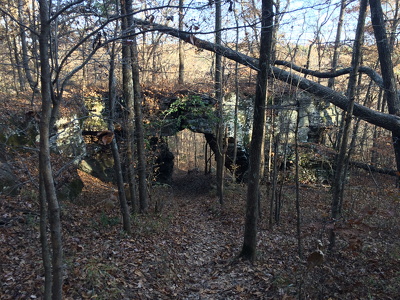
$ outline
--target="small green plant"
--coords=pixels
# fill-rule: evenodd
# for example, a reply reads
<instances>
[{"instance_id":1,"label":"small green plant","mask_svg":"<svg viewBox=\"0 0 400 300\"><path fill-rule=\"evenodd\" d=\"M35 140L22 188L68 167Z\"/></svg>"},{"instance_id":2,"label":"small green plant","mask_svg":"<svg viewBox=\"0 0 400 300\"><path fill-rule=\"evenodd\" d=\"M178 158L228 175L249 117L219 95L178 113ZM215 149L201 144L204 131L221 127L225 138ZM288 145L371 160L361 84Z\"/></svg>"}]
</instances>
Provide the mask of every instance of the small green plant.
<instances>
[{"instance_id":1,"label":"small green plant","mask_svg":"<svg viewBox=\"0 0 400 300\"><path fill-rule=\"evenodd\" d=\"M100 217L100 224L104 227L110 227L118 225L120 223L120 219L117 217L110 217L106 215L103 211Z\"/></svg>"},{"instance_id":2,"label":"small green plant","mask_svg":"<svg viewBox=\"0 0 400 300\"><path fill-rule=\"evenodd\" d=\"M25 222L26 220L26 225L29 227L36 227L34 226L39 225L39 218L38 216L31 213L29 213L26 215Z\"/></svg>"}]
</instances>

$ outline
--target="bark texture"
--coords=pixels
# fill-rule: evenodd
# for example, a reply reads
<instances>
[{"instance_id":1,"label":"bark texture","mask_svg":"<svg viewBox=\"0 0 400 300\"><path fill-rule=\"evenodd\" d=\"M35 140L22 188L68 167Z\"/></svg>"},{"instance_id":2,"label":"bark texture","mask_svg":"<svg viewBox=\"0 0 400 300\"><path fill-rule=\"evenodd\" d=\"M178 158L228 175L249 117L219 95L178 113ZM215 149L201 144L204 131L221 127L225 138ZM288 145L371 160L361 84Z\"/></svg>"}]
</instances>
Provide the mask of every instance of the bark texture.
<instances>
[{"instance_id":1,"label":"bark texture","mask_svg":"<svg viewBox=\"0 0 400 300\"><path fill-rule=\"evenodd\" d=\"M126 233L131 234L131 225L129 208L127 202L125 190L120 156L117 143L114 137L111 143L112 154L114 159L114 168L116 176L117 181L118 193L118 197L120 204L121 213L123 222L123 229ZM109 84L108 102L109 110L108 129L112 132L114 132L114 117L115 113L116 93L115 70L115 43L112 46L110 57Z\"/></svg>"},{"instance_id":2,"label":"bark texture","mask_svg":"<svg viewBox=\"0 0 400 300\"><path fill-rule=\"evenodd\" d=\"M42 104L41 108L40 131L39 173L41 174L42 180L41 188L46 190L39 193L46 196L49 213L49 220L51 237L52 271L52 300L62 300L63 270L63 256L60 213L60 207L57 199L50 159L50 146L49 142L50 130L49 126L52 110L52 99L51 74L49 60L50 21L49 12L49 3L45 0L39 0L41 26L39 39L40 55L41 87Z\"/></svg>"},{"instance_id":3,"label":"bark texture","mask_svg":"<svg viewBox=\"0 0 400 300\"><path fill-rule=\"evenodd\" d=\"M377 45L383 83L384 97L388 106L389 114L399 116L400 112L400 103L396 83L396 78L394 72L391 54L391 49L385 26L385 22L380 0L370 0L371 20ZM400 171L400 132L392 130L392 137L397 166L397 170Z\"/></svg>"},{"instance_id":4,"label":"bark texture","mask_svg":"<svg viewBox=\"0 0 400 300\"><path fill-rule=\"evenodd\" d=\"M273 0L262 0L262 27L261 32L259 70L257 78L256 93L254 108L253 129L250 150L250 165L247 192L246 214L244 238L242 249L239 256L254 262L256 254L257 234L259 188L261 154L262 142L264 137L265 119L265 109L267 90L267 80L270 70L272 45L273 25Z\"/></svg>"}]
</instances>

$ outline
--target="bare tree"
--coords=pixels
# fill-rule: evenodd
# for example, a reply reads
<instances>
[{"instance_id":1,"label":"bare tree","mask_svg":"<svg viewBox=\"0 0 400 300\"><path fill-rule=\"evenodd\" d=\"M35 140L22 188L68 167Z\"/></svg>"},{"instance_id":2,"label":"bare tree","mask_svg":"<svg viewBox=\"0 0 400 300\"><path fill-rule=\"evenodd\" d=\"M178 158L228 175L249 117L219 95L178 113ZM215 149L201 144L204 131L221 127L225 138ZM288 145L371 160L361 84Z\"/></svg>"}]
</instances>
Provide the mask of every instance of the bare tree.
<instances>
[{"instance_id":1,"label":"bare tree","mask_svg":"<svg viewBox=\"0 0 400 300\"><path fill-rule=\"evenodd\" d=\"M131 203L134 212L136 212L138 207L135 195L136 183L135 184L134 155L134 121L134 96L133 75L131 66L132 54L130 40L123 40L122 51L122 61L123 91L127 113L125 126L127 130L126 137L127 135L127 160L128 180L129 188L131 195ZM130 18L127 14L131 12L131 8L128 8L127 5L131 6L131 2L128 4L123 0L121 0L121 7L122 15L126 16L122 20L121 28L123 32L127 32L132 24L131 16Z\"/></svg>"},{"instance_id":2,"label":"bare tree","mask_svg":"<svg viewBox=\"0 0 400 300\"><path fill-rule=\"evenodd\" d=\"M296 196L295 204L296 208L296 228L298 247L298 254L301 259L303 258L303 249L302 244L301 229L302 221L301 217L300 194L299 170L299 165L300 161L299 157L298 136L298 132L300 120L300 107L298 101L296 106L297 110L295 130L294 135L295 133L295 174Z\"/></svg>"},{"instance_id":3,"label":"bare tree","mask_svg":"<svg viewBox=\"0 0 400 300\"><path fill-rule=\"evenodd\" d=\"M131 62L134 96L135 125L135 130L137 150L138 168L138 173L139 183L138 183L140 211L144 213L148 211L148 201L147 186L146 171L147 173L146 161L145 144L143 123L142 108L141 109L143 99L142 90L140 82L139 60L138 57L137 42L135 34L135 29L132 16L132 0L126 0L126 10L130 20L128 24L133 24L129 27L133 35L131 47Z\"/></svg>"},{"instance_id":4,"label":"bare tree","mask_svg":"<svg viewBox=\"0 0 400 300\"><path fill-rule=\"evenodd\" d=\"M219 201L222 206L224 202L224 165L225 161L224 140L224 131L223 108L222 78L222 55L217 53L215 57L215 92L216 98L218 102L218 118L219 118L217 126L217 150L215 154L216 156L217 171L216 172L217 193ZM217 0L215 3L215 42L217 45L221 45L221 1Z\"/></svg>"},{"instance_id":5,"label":"bare tree","mask_svg":"<svg viewBox=\"0 0 400 300\"><path fill-rule=\"evenodd\" d=\"M137 150L138 162L138 173L139 181L138 185L140 210L143 213L147 212L148 208L147 180L146 177L146 162L145 143L144 136L143 119L141 106L142 100L142 95L141 88L139 80L139 70L137 56L137 49L136 42L133 46L134 51L132 56L133 58L132 65L134 85L135 100L134 104L135 112L135 130Z\"/></svg>"},{"instance_id":6,"label":"bare tree","mask_svg":"<svg viewBox=\"0 0 400 300\"><path fill-rule=\"evenodd\" d=\"M41 87L41 96L42 100L40 126L40 141L39 164L39 173L41 174L40 193L41 197L46 197L48 210L48 217L50 226L51 238L51 266L52 272L51 287L52 285L51 299L56 300L62 300L63 270L63 260L62 237L61 231L60 208L56 193L53 177L52 167L50 160L50 121L52 113L52 95L51 76L49 52L50 28L49 2L46 0L39 0L40 10L40 19L41 23L39 39L40 55ZM45 295L50 295L46 290ZM45 212L44 207L40 211ZM41 205L45 204L41 200Z\"/></svg>"},{"instance_id":7,"label":"bare tree","mask_svg":"<svg viewBox=\"0 0 400 300\"><path fill-rule=\"evenodd\" d=\"M363 41L363 36L368 0L362 0L360 7L359 16L354 44L353 48L352 63L351 62L353 68L348 83L348 87L347 96L349 100L347 109L345 113L345 118L343 132L340 145L340 151L336 160L336 164L335 175L332 188L332 208L331 215L333 220L337 219L341 212L341 208L343 200L341 197L343 195L342 191L346 177L346 171L345 162L347 151L349 135L350 133L353 110L356 94L356 88L359 74L358 70L360 65L361 55L361 48ZM335 242L335 231L331 229L330 236L330 249L333 249Z\"/></svg>"},{"instance_id":8,"label":"bare tree","mask_svg":"<svg viewBox=\"0 0 400 300\"><path fill-rule=\"evenodd\" d=\"M253 130L250 151L250 165L247 192L246 215L244 238L242 249L239 256L252 261L254 260L256 255L258 211L260 164L261 158L261 153L262 139L264 138L265 116L265 107L267 92L267 79L270 73L273 29L273 1L269 0L263 0L262 3L261 33L260 50L259 69L257 78L256 95L254 107Z\"/></svg>"},{"instance_id":9,"label":"bare tree","mask_svg":"<svg viewBox=\"0 0 400 300\"><path fill-rule=\"evenodd\" d=\"M389 114L400 116L400 102L396 85L396 78L394 72L392 59L391 57L390 44L386 33L385 22L380 0L371 0L370 3L371 15L371 19L376 40L383 83L384 97L386 100L388 106ZM396 158L397 170L400 171L400 133L392 131L392 137L395 156ZM399 178L398 183L399 185Z\"/></svg>"},{"instance_id":10,"label":"bare tree","mask_svg":"<svg viewBox=\"0 0 400 300\"><path fill-rule=\"evenodd\" d=\"M116 176L117 185L118 189L118 195L123 223L123 228L126 233L131 234L132 230L131 229L130 215L129 208L127 202L122 171L121 161L117 143L114 136L111 143L111 148L114 160L114 168ZM116 102L116 83L115 72L116 46L114 41L111 45L110 54L109 84L108 99L108 107L109 111L108 122L108 128L111 132L115 132L114 131L115 108ZM131 155L128 160L130 162L133 160ZM135 200L131 199L132 203ZM130 171L128 167L128 172ZM129 143L130 145L133 143Z\"/></svg>"}]
</instances>

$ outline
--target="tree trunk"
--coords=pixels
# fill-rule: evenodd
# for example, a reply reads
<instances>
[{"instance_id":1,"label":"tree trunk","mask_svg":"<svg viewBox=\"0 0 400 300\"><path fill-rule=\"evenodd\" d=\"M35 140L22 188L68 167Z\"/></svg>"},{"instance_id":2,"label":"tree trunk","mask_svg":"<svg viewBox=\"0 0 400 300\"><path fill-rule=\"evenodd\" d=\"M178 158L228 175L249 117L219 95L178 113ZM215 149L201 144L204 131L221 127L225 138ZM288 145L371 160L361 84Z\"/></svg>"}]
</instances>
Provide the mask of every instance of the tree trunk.
<instances>
[{"instance_id":1,"label":"tree trunk","mask_svg":"<svg viewBox=\"0 0 400 300\"><path fill-rule=\"evenodd\" d=\"M273 22L273 0L262 0L262 24L260 48L259 70L257 78L256 93L254 108L253 130L250 151L250 165L247 192L246 214L244 238L242 249L239 256L249 260L254 261L256 255L258 210L260 163L261 159L261 147L264 136L265 118L265 107L267 91L267 80L270 70L270 62L272 46Z\"/></svg>"},{"instance_id":2,"label":"tree trunk","mask_svg":"<svg viewBox=\"0 0 400 300\"><path fill-rule=\"evenodd\" d=\"M215 93L218 104L218 114L217 135L216 133L217 140L216 163L217 165L216 176L217 194L221 207L224 203L224 165L225 161L224 148L224 132L223 109L222 79L222 55L216 53L215 62L215 77L214 81L215 85ZM215 42L217 45L221 45L221 0L217 0L215 3Z\"/></svg>"},{"instance_id":3,"label":"tree trunk","mask_svg":"<svg viewBox=\"0 0 400 300\"><path fill-rule=\"evenodd\" d=\"M129 43L130 45L126 47L126 51L129 52L129 63L127 60L125 67L129 69L129 74L126 74L131 78L126 80L128 85L133 87L129 87L129 94L133 91L133 95L129 95L131 101L132 96L135 117L133 121L133 111L129 110L129 114L132 118L129 122L131 124L135 124L135 132L137 149L138 165L137 172L139 181L138 185L139 197L139 210L143 213L147 211L148 207L147 181L146 178L146 160L143 121L141 105L142 101L142 92L139 77L139 72L137 43L133 21L132 0L121 0L122 9L126 17L123 19L125 28L130 31L131 36Z\"/></svg>"},{"instance_id":4,"label":"tree trunk","mask_svg":"<svg viewBox=\"0 0 400 300\"><path fill-rule=\"evenodd\" d=\"M38 92L37 86L37 82L34 81L29 64L29 60L28 51L27 41L24 24L24 21L22 17L22 13L24 9L24 5L23 0L19 0L18 3L18 17L20 24L20 32L22 51L22 61L23 67L25 71L26 77L31 88L34 93Z\"/></svg>"},{"instance_id":5,"label":"tree trunk","mask_svg":"<svg viewBox=\"0 0 400 300\"><path fill-rule=\"evenodd\" d=\"M118 197L120 204L121 213L123 221L123 229L126 233L131 234L131 227L129 207L128 208L124 184L123 176L120 157L117 143L114 137L111 143L111 148L114 160L114 168L116 175L118 191ZM112 132L114 132L114 124L113 124L115 112L116 94L115 71L115 44L113 42L110 57L109 84L108 103L109 112L108 125L108 129Z\"/></svg>"},{"instance_id":6,"label":"tree trunk","mask_svg":"<svg viewBox=\"0 0 400 300\"><path fill-rule=\"evenodd\" d=\"M145 147L144 132L142 110L142 98L143 100L142 89L140 83L139 74L138 55L136 38L134 36L132 40L131 51L132 59L131 63L133 79L134 97L135 125L136 143L137 147L138 165L138 171L139 183L138 187L139 193L139 198L140 212L144 213L147 212L148 208L147 179L146 181L146 158ZM131 0L126 1L131 3Z\"/></svg>"},{"instance_id":7,"label":"tree trunk","mask_svg":"<svg viewBox=\"0 0 400 300\"><path fill-rule=\"evenodd\" d=\"M234 167L233 169L232 176L233 180L235 180L237 153L237 145L238 127L238 123L239 97L239 64L237 61L235 64L235 93L236 99L235 97L234 118L234 129L233 127L234 133L234 146L233 157L232 161ZM236 10L234 9L233 11L236 22L236 34L235 51L238 51L239 47L239 21Z\"/></svg>"},{"instance_id":8,"label":"tree trunk","mask_svg":"<svg viewBox=\"0 0 400 300\"><path fill-rule=\"evenodd\" d=\"M298 132L300 121L300 107L301 106L297 105L297 112L295 130L294 135L295 133L295 174L296 196L296 215L297 213L296 220L296 228L297 238L298 250L298 254L301 260L303 257L303 252L301 232L301 216L300 197L300 193L299 170L299 166L300 158L299 160L298 139Z\"/></svg>"},{"instance_id":9,"label":"tree trunk","mask_svg":"<svg viewBox=\"0 0 400 300\"><path fill-rule=\"evenodd\" d=\"M16 38L12 33L8 25L8 23L7 18L3 14L4 33L6 40L9 54L9 58L10 62L13 67L12 69L13 75L13 80L14 90L15 90L18 95L20 91L24 91L25 87L20 65L19 61L18 48L16 41Z\"/></svg>"},{"instance_id":10,"label":"tree trunk","mask_svg":"<svg viewBox=\"0 0 400 300\"><path fill-rule=\"evenodd\" d=\"M272 165L272 169L270 175L271 184L270 189L271 189L270 194L271 192L270 207L271 211L270 212L270 217L269 224L271 228L273 224L273 220L277 223L278 223L277 219L278 201L278 195L277 191L278 181L278 154L277 156L278 150L278 146L280 142L280 133L274 133L273 139L272 140L273 144L273 148Z\"/></svg>"},{"instance_id":11,"label":"tree trunk","mask_svg":"<svg viewBox=\"0 0 400 300\"><path fill-rule=\"evenodd\" d=\"M183 84L184 82L184 56L183 41L181 40L179 40L179 50L178 48L179 56L179 61L178 80L178 84ZM184 0L179 0L179 31L183 31L183 21L184 15L183 10Z\"/></svg>"},{"instance_id":12,"label":"tree trunk","mask_svg":"<svg viewBox=\"0 0 400 300\"><path fill-rule=\"evenodd\" d=\"M39 40L40 52L41 80L41 91L42 101L40 125L40 141L39 164L39 171L44 183L39 186L46 189L39 194L46 196L49 212L49 220L51 236L52 260L52 300L62 300L63 270L63 256L61 231L60 210L55 188L50 158L50 147L49 143L50 121L52 107L51 94L51 76L49 60L50 21L49 14L49 4L47 0L40 0L40 13L41 27Z\"/></svg>"},{"instance_id":13,"label":"tree trunk","mask_svg":"<svg viewBox=\"0 0 400 300\"><path fill-rule=\"evenodd\" d=\"M14 53L16 66L18 74L18 80L21 91L25 91L25 81L23 75L23 71L21 68L20 59L18 53L18 49L15 37L13 40L14 48Z\"/></svg>"},{"instance_id":14,"label":"tree trunk","mask_svg":"<svg viewBox=\"0 0 400 300\"><path fill-rule=\"evenodd\" d=\"M382 77L383 80L384 96L388 105L389 114L400 116L400 103L396 86L396 78L394 73L389 41L386 32L384 18L380 0L370 0L371 18L378 51ZM393 144L396 160L397 169L400 173L400 133L392 131L392 136ZM397 184L399 184L399 176Z\"/></svg>"},{"instance_id":15,"label":"tree trunk","mask_svg":"<svg viewBox=\"0 0 400 300\"><path fill-rule=\"evenodd\" d=\"M128 41L123 41L122 48L122 66L123 88L124 99L125 101L127 113L126 118L126 124L127 150L126 154L127 158L127 164L129 188L131 192L131 203L134 214L136 213L139 206L135 194L136 186L134 164L135 166L134 157L134 133L135 129L134 124L135 124L134 111L134 96L133 75L131 65L131 48ZM132 10L127 6L133 4L128 0L128 4L123 0L121 0L121 9L123 15L128 15L128 9ZM127 31L130 25L128 17L124 17L122 20L122 31Z\"/></svg>"},{"instance_id":16,"label":"tree trunk","mask_svg":"<svg viewBox=\"0 0 400 300\"><path fill-rule=\"evenodd\" d=\"M346 5L346 0L341 0L341 5L340 9L339 18L336 34L334 45L334 49L332 61L331 66L331 70L332 72L336 71L339 59L339 51L341 36L343 25L344 13ZM328 87L333 89L334 87L334 79L333 77L328 80Z\"/></svg>"},{"instance_id":17,"label":"tree trunk","mask_svg":"<svg viewBox=\"0 0 400 300\"><path fill-rule=\"evenodd\" d=\"M43 299L47 300L51 300L52 277L51 262L51 256L48 242L47 237L47 220L48 216L47 212L48 208L45 188L42 175L39 179L39 193L40 215L40 237L42 253L42 257L44 270L44 288Z\"/></svg>"},{"instance_id":18,"label":"tree trunk","mask_svg":"<svg viewBox=\"0 0 400 300\"><path fill-rule=\"evenodd\" d=\"M348 84L347 95L349 102L345 115L344 127L340 147L340 151L337 157L335 175L332 188L332 203L331 216L333 220L337 220L340 214L342 201L341 197L342 193L342 188L344 188L344 182L346 179L346 169L345 162L347 150L349 134L350 134L354 103L356 94L356 90L358 75L358 71L360 64L361 52L361 48L363 41L363 36L366 13L368 4L368 0L362 0L360 4L359 18L356 31L356 35L353 48L352 63L353 70L351 72ZM330 232L330 244L329 248L332 250L335 244L335 232L333 228Z\"/></svg>"}]
</instances>

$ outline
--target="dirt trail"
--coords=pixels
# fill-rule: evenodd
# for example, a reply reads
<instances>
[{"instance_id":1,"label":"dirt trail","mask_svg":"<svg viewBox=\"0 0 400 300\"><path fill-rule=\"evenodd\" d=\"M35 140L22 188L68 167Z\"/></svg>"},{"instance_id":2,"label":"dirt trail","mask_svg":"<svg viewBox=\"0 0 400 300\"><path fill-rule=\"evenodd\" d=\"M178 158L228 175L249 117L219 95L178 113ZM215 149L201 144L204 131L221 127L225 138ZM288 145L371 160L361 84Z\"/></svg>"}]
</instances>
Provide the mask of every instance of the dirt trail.
<instances>
[{"instance_id":1,"label":"dirt trail","mask_svg":"<svg viewBox=\"0 0 400 300\"><path fill-rule=\"evenodd\" d=\"M62 201L62 220L65 269L63 290L65 300L86 299L252 299L297 299L300 293L304 299L353 299L358 298L395 299L400 289L398 277L400 270L398 234L399 229L396 217L399 213L398 190L391 188L392 178L387 179L387 188L377 187L367 183L365 175L359 177L360 183L353 182L345 203L354 211L347 222L341 221L338 228L338 242L337 253L312 270L307 269L306 260L298 260L293 190L290 186L285 189L285 204L280 225L268 230L265 225L266 217L262 218L258 235L257 258L255 265L238 260L232 263L239 252L242 244L245 201L245 186L226 184L224 209L220 208L209 178L199 173L193 174L182 173L174 178L173 186L161 196L168 199L162 213L154 213L154 200L162 200L154 195L151 202L152 209L148 214L132 216L133 235L126 235L121 229L121 216L118 199L111 200L116 187L81 173L85 186L84 191L74 202ZM0 298L5 300L42 298L43 290L43 268L41 260L41 248L38 236L39 225L38 202L33 190L26 190L17 197L0 197L0 251L1 255L0 274ZM302 187L303 241L305 258L315 250L315 240L322 238L326 243L327 233L323 217L329 209L330 196L325 187Z\"/></svg>"},{"instance_id":2,"label":"dirt trail","mask_svg":"<svg viewBox=\"0 0 400 300\"><path fill-rule=\"evenodd\" d=\"M109 200L115 188L87 175L81 174L86 186L79 199L75 203L63 202L63 236L65 268L64 281L64 300L85 299L267 299L260 295L260 291L266 291L270 285L268 277L263 275L269 270L260 270L246 262L230 263L238 253L242 238L243 213L235 213L232 206L222 211L210 186L211 179L201 174L190 174L183 173L175 178L173 186L173 196L164 208L161 214L150 213L132 218L133 235L128 236L121 231L120 220L120 211L117 200ZM43 278L39 240L37 237L38 215L31 215L29 221L12 223L2 229L0 250L3 254L0 291L0 299L24 299L36 297L40 298L42 294ZM34 211L38 210L37 203L28 198L23 200L15 198L3 203L3 215L19 216L23 203L30 207L35 206ZM228 206L235 202L237 207L243 207L243 201L226 200Z\"/></svg>"},{"instance_id":3,"label":"dirt trail","mask_svg":"<svg viewBox=\"0 0 400 300\"><path fill-rule=\"evenodd\" d=\"M172 271L170 288L171 295L180 299L252 299L251 292L256 296L258 292L251 290L253 284L261 283L247 273L256 271L247 263L232 263L234 258L238 253L241 241L240 222L241 216L235 220L230 219L220 208L214 191L211 190L209 177L199 174L178 176L174 181L174 199L176 207L174 221L170 231L170 236L168 254L169 265Z\"/></svg>"}]
</instances>

